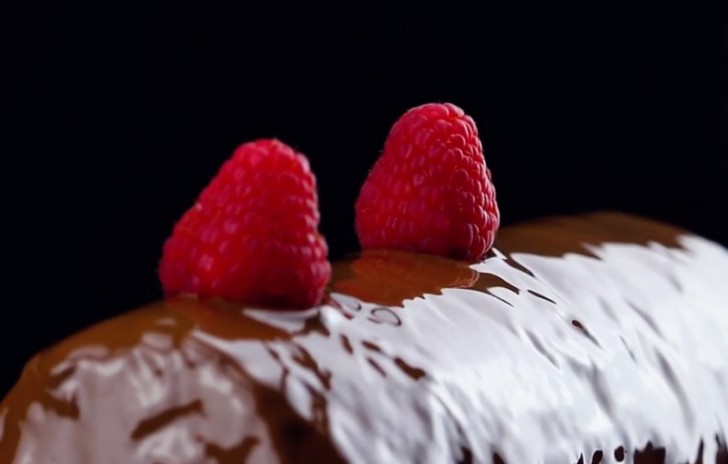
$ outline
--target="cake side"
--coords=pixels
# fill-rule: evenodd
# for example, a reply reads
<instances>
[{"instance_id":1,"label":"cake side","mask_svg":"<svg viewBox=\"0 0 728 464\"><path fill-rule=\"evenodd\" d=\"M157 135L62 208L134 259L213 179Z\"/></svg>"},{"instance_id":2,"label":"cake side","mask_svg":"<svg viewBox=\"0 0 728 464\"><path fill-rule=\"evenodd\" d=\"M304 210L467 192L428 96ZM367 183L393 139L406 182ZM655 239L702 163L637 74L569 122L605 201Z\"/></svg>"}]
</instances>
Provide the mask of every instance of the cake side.
<instances>
[{"instance_id":1,"label":"cake side","mask_svg":"<svg viewBox=\"0 0 728 464\"><path fill-rule=\"evenodd\" d=\"M28 364L19 382L0 406L0 463L39 462L177 463L218 462L535 462L589 462L601 453L601 462L616 461L615 450L623 449L625 462L695 462L699 445L704 462L715 462L728 422L728 344L721 335L728 332L728 290L722 282L728 273L728 252L719 246L678 229L639 218L610 213L548 220L502 229L491 257L473 266L441 258L390 252L370 253L336 264L327 304L306 312L289 313L244 309L236 305L180 299L161 302L91 328L40 354ZM635 453L650 444L656 450L649 459Z\"/></svg>"}]
</instances>

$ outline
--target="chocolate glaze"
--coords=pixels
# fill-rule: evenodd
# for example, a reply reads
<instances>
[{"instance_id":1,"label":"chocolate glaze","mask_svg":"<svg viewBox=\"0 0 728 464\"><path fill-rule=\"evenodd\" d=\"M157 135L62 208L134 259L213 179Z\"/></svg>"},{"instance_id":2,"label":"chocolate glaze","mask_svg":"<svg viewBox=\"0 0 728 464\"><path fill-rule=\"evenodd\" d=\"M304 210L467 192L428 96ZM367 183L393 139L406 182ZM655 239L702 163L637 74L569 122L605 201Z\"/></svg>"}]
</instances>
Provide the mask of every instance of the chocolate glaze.
<instances>
[{"instance_id":1,"label":"chocolate glaze","mask_svg":"<svg viewBox=\"0 0 728 464\"><path fill-rule=\"evenodd\" d=\"M728 408L728 250L670 226L619 214L603 213L586 216L554 219L503 229L491 257L475 265L400 252L370 251L337 264L326 305L296 313L245 308L227 303L179 298L156 303L88 329L39 354L28 363L18 383L0 405L0 463L178 463L360 462L661 463L728 463L725 448Z\"/></svg>"}]
</instances>

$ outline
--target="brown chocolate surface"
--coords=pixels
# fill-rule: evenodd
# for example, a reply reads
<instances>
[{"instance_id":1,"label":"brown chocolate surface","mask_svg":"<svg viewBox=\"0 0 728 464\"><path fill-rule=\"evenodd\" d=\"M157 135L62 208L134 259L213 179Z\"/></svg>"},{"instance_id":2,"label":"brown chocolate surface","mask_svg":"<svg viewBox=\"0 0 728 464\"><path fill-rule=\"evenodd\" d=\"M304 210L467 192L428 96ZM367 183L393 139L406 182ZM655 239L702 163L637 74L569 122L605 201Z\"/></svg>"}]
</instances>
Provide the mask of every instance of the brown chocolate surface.
<instances>
[{"instance_id":1,"label":"brown chocolate surface","mask_svg":"<svg viewBox=\"0 0 728 464\"><path fill-rule=\"evenodd\" d=\"M227 303L179 298L156 303L83 331L31 359L12 392L0 404L0 463L404 462L545 462L728 463L724 443L728 417L728 292L728 250L683 231L647 220L610 212L579 217L550 219L501 230L493 255L475 266L446 259L391 251L370 251L336 264L327 304L302 313L257 310Z\"/></svg>"}]
</instances>

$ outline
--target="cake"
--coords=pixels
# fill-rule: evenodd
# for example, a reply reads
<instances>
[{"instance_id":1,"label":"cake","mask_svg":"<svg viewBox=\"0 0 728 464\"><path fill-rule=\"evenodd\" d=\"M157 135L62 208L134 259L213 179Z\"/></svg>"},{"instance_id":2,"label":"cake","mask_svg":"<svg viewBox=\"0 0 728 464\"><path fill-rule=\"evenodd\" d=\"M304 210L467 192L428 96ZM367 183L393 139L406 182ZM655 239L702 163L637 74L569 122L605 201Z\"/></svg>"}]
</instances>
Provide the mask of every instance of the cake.
<instances>
[{"instance_id":1,"label":"cake","mask_svg":"<svg viewBox=\"0 0 728 464\"><path fill-rule=\"evenodd\" d=\"M728 250L714 243L671 226L628 215L607 212L579 216L550 218L501 229L487 258L475 264L402 251L366 251L335 264L323 304L304 311L271 311L218 300L170 297L85 330L34 357L0 407L0 464L91 463L299 463L318 462L393 463L727 463L728 405Z\"/></svg>"}]
</instances>

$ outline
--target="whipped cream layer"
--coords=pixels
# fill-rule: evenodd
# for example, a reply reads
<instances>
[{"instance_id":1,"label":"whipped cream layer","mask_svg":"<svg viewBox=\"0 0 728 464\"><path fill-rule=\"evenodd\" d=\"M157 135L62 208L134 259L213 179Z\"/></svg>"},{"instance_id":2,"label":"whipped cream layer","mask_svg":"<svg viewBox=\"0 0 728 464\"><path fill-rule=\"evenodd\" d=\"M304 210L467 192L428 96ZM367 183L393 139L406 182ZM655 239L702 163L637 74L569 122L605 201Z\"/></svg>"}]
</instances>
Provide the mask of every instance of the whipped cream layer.
<instances>
[{"instance_id":1,"label":"whipped cream layer","mask_svg":"<svg viewBox=\"0 0 728 464\"><path fill-rule=\"evenodd\" d=\"M489 258L474 265L439 258L392 251L369 251L336 264L326 305L302 312L259 310L221 302L173 299L153 304L83 331L32 358L17 385L0 404L0 463L264 463L287 462L424 463L570 463L583 462L726 463L725 440L728 427L728 268L728 250L693 234L650 221L611 212L584 216L549 219L503 229Z\"/></svg>"}]
</instances>

